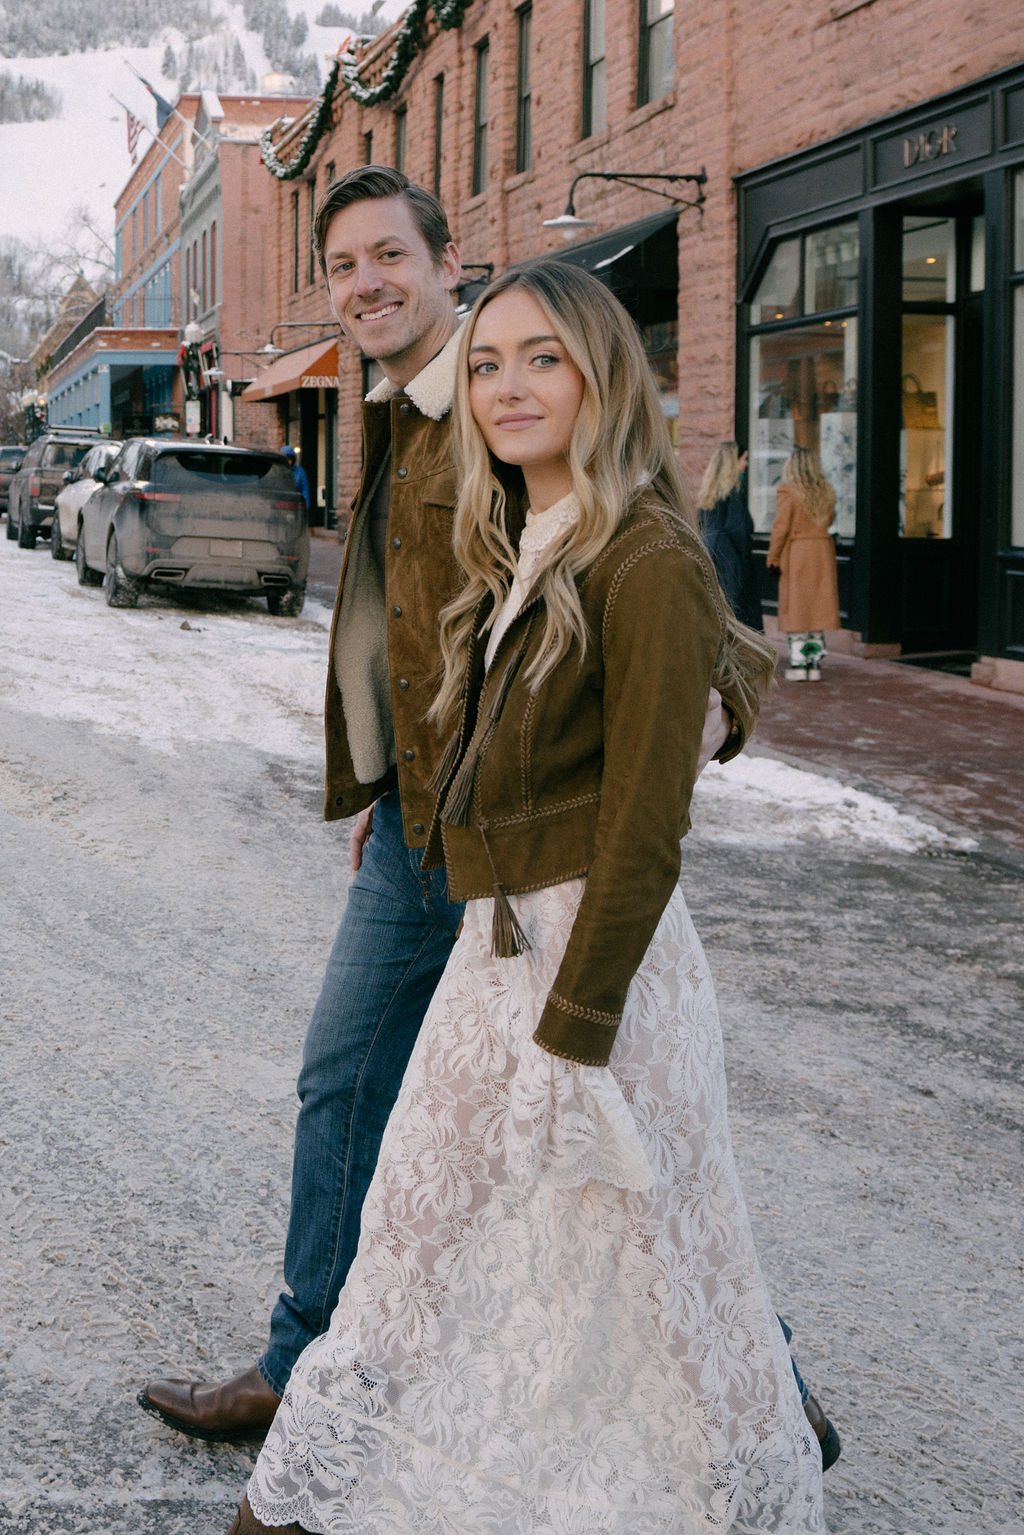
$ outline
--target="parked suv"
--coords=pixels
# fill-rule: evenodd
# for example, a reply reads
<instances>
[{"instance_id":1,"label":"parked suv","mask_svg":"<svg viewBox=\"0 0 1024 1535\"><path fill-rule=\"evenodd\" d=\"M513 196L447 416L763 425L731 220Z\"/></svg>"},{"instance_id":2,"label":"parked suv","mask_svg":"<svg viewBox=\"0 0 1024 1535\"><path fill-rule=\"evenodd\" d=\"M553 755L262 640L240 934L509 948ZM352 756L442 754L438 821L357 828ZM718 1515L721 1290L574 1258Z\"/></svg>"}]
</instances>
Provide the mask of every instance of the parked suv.
<instances>
[{"instance_id":1,"label":"parked suv","mask_svg":"<svg viewBox=\"0 0 1024 1535\"><path fill-rule=\"evenodd\" d=\"M263 592L272 615L294 617L303 609L309 558L309 537L304 499L296 485L288 460L280 453L191 440L138 438L127 440L113 464L95 472L100 484L79 510L75 560L80 584L103 584L107 603L113 607L134 607L147 583L239 592Z\"/></svg>"},{"instance_id":2,"label":"parked suv","mask_svg":"<svg viewBox=\"0 0 1024 1535\"><path fill-rule=\"evenodd\" d=\"M26 451L24 446L18 445L5 445L0 447L0 510L6 510L8 506L8 492L10 481L20 468Z\"/></svg>"},{"instance_id":3,"label":"parked suv","mask_svg":"<svg viewBox=\"0 0 1024 1535\"><path fill-rule=\"evenodd\" d=\"M17 538L20 548L33 549L39 532L49 532L53 519L56 496L62 487L64 473L77 465L89 448L102 439L97 431L50 428L28 446L21 468L11 481L9 488L7 539Z\"/></svg>"},{"instance_id":4,"label":"parked suv","mask_svg":"<svg viewBox=\"0 0 1024 1535\"><path fill-rule=\"evenodd\" d=\"M64 471L63 486L56 498L51 534L51 555L56 560L73 560L79 513L84 503L97 488L96 472L108 466L120 451L121 444L114 441L102 441L93 445L74 469Z\"/></svg>"}]
</instances>

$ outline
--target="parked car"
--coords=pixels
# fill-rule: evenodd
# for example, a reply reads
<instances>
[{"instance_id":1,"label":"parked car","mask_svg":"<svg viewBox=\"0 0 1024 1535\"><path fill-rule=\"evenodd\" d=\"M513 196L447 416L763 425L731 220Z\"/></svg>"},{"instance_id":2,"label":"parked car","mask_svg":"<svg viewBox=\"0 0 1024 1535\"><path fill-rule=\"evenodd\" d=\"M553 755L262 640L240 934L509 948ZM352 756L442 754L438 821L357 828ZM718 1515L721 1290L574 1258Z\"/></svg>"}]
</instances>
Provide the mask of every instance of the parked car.
<instances>
[{"instance_id":1,"label":"parked car","mask_svg":"<svg viewBox=\"0 0 1024 1535\"><path fill-rule=\"evenodd\" d=\"M8 510L8 490L10 482L14 475L20 469L26 450L23 445L5 445L0 447L0 510Z\"/></svg>"},{"instance_id":2,"label":"parked car","mask_svg":"<svg viewBox=\"0 0 1024 1535\"><path fill-rule=\"evenodd\" d=\"M17 538L20 548L34 549L39 532L48 533L52 524L56 496L62 487L64 472L76 466L90 448L102 439L98 432L85 429L50 428L28 445L21 467L10 483L8 508L7 539Z\"/></svg>"},{"instance_id":3,"label":"parked car","mask_svg":"<svg viewBox=\"0 0 1024 1535\"><path fill-rule=\"evenodd\" d=\"M97 471L98 487L79 510L75 554L79 583L103 585L107 603L113 607L134 607L147 584L265 594L270 614L293 618L303 610L309 559L309 539L306 510L287 459L279 452L176 439L130 438L107 469Z\"/></svg>"},{"instance_id":4,"label":"parked car","mask_svg":"<svg viewBox=\"0 0 1024 1535\"><path fill-rule=\"evenodd\" d=\"M64 487L57 495L51 533L51 555L56 560L70 560L74 558L79 512L84 503L98 487L97 472L108 466L120 450L121 444L112 440L97 443L89 449L76 468L63 472Z\"/></svg>"}]
</instances>

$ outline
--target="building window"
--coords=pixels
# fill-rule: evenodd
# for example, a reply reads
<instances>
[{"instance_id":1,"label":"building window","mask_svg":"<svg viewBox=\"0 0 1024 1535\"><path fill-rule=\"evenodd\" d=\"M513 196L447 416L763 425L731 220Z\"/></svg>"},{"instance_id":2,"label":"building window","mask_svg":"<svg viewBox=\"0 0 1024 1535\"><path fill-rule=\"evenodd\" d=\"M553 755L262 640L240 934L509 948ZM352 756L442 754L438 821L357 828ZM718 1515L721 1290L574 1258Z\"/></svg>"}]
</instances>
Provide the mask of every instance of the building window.
<instances>
[{"instance_id":1,"label":"building window","mask_svg":"<svg viewBox=\"0 0 1024 1535\"><path fill-rule=\"evenodd\" d=\"M605 69L605 0L585 0L584 16L583 88L582 137L586 138L603 132L607 125Z\"/></svg>"},{"instance_id":2,"label":"building window","mask_svg":"<svg viewBox=\"0 0 1024 1535\"><path fill-rule=\"evenodd\" d=\"M442 73L434 78L434 143L433 188L434 195L439 197L441 190L444 101L444 77Z\"/></svg>"},{"instance_id":3,"label":"building window","mask_svg":"<svg viewBox=\"0 0 1024 1535\"><path fill-rule=\"evenodd\" d=\"M209 276L210 286L210 309L216 307L217 301L217 226L215 221L211 224L210 237L210 272Z\"/></svg>"},{"instance_id":4,"label":"building window","mask_svg":"<svg viewBox=\"0 0 1024 1535\"><path fill-rule=\"evenodd\" d=\"M530 169L532 160L530 48L531 43L532 4L527 4L517 11L517 102L515 171L519 173Z\"/></svg>"},{"instance_id":5,"label":"building window","mask_svg":"<svg viewBox=\"0 0 1024 1535\"><path fill-rule=\"evenodd\" d=\"M480 194L487 188L487 156L488 118L487 81L489 57L489 41L485 39L475 47L476 62L475 73L473 157L471 195Z\"/></svg>"},{"instance_id":6,"label":"building window","mask_svg":"<svg viewBox=\"0 0 1024 1535\"><path fill-rule=\"evenodd\" d=\"M819 453L823 470L836 492L836 530L842 538L854 535L856 503L858 334L857 322L859 243L858 224L853 220L777 244L751 303L750 324L757 329L750 339L749 458L749 503L756 531L767 532L774 521L776 492L786 460L795 446L806 447Z\"/></svg>"},{"instance_id":7,"label":"building window","mask_svg":"<svg viewBox=\"0 0 1024 1535\"><path fill-rule=\"evenodd\" d=\"M200 312L205 314L208 309L208 264L207 231L203 230L201 238L201 307Z\"/></svg>"},{"instance_id":8,"label":"building window","mask_svg":"<svg viewBox=\"0 0 1024 1535\"><path fill-rule=\"evenodd\" d=\"M192 241L192 285L189 295L189 313L191 318L196 318L198 312L201 299L200 283L201 281L198 257L198 241Z\"/></svg>"},{"instance_id":9,"label":"building window","mask_svg":"<svg viewBox=\"0 0 1024 1535\"><path fill-rule=\"evenodd\" d=\"M363 133L363 157L364 163L368 165L374 163L373 156L373 135L372 130Z\"/></svg>"},{"instance_id":10,"label":"building window","mask_svg":"<svg viewBox=\"0 0 1024 1535\"><path fill-rule=\"evenodd\" d=\"M190 305L189 298L191 275L190 252L186 246L184 256L184 273L182 313L182 321L183 325L187 322L190 316Z\"/></svg>"},{"instance_id":11,"label":"building window","mask_svg":"<svg viewBox=\"0 0 1024 1535\"><path fill-rule=\"evenodd\" d=\"M335 162L331 161L326 163L325 170L326 184L329 186L335 179Z\"/></svg>"},{"instance_id":12,"label":"building window","mask_svg":"<svg viewBox=\"0 0 1024 1535\"><path fill-rule=\"evenodd\" d=\"M955 369L955 318L951 310L957 294L956 220L932 216L910 216L903 219L902 260L902 286L905 308L902 319L899 533L902 538L946 539L953 536L953 432L947 429L953 421Z\"/></svg>"},{"instance_id":13,"label":"building window","mask_svg":"<svg viewBox=\"0 0 1024 1535\"><path fill-rule=\"evenodd\" d=\"M315 246L316 185L315 186L315 173L309 184L308 217L307 285L313 286L317 279L317 266Z\"/></svg>"},{"instance_id":14,"label":"building window","mask_svg":"<svg viewBox=\"0 0 1024 1535\"><path fill-rule=\"evenodd\" d=\"M299 290L299 274L300 270L299 251L299 229L300 225L299 194L297 189L292 192L292 261L291 288L293 293Z\"/></svg>"},{"instance_id":15,"label":"building window","mask_svg":"<svg viewBox=\"0 0 1024 1535\"><path fill-rule=\"evenodd\" d=\"M115 279L120 279L123 271L123 240L122 229L117 229L115 236Z\"/></svg>"},{"instance_id":16,"label":"building window","mask_svg":"<svg viewBox=\"0 0 1024 1535\"><path fill-rule=\"evenodd\" d=\"M405 171L407 116L407 107L403 105L394 112L394 148L393 159L394 167L401 172Z\"/></svg>"},{"instance_id":17,"label":"building window","mask_svg":"<svg viewBox=\"0 0 1024 1535\"><path fill-rule=\"evenodd\" d=\"M149 193L147 189L143 196L142 203L142 246L144 250L149 244Z\"/></svg>"},{"instance_id":18,"label":"building window","mask_svg":"<svg viewBox=\"0 0 1024 1535\"><path fill-rule=\"evenodd\" d=\"M672 90L674 73L673 30L673 14L674 0L640 0L640 20L638 86L637 103L641 105L658 99Z\"/></svg>"},{"instance_id":19,"label":"building window","mask_svg":"<svg viewBox=\"0 0 1024 1535\"><path fill-rule=\"evenodd\" d=\"M162 228L162 190L161 173L158 172L153 183L153 230L154 238Z\"/></svg>"}]
</instances>

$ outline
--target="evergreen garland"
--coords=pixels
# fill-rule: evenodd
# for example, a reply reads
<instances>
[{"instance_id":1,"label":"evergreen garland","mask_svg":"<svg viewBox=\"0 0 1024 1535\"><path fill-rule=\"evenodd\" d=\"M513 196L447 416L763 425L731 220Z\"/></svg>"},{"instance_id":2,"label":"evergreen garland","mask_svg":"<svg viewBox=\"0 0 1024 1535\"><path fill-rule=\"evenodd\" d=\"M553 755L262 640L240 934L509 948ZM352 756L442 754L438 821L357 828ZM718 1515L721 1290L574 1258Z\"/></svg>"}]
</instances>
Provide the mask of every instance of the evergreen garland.
<instances>
[{"instance_id":1,"label":"evergreen garland","mask_svg":"<svg viewBox=\"0 0 1024 1535\"><path fill-rule=\"evenodd\" d=\"M376 86L363 85L359 76L359 63L350 52L334 62L320 98L317 110L298 147L295 157L287 164L278 158L272 142L272 126L262 131L260 140L263 163L280 180L294 179L303 172L327 129L333 97L339 74L353 100L361 106L375 106L391 98L399 89L421 45L424 25L428 10L432 10L441 30L450 30L461 25L471 0L414 0L395 39L393 53L382 78Z\"/></svg>"},{"instance_id":2,"label":"evergreen garland","mask_svg":"<svg viewBox=\"0 0 1024 1535\"><path fill-rule=\"evenodd\" d=\"M294 179L304 171L328 126L334 92L340 69L340 61L336 59L330 71L313 118L299 144L295 157L288 164L279 159L275 151L272 140L273 125L263 130L260 136L261 155L264 165L276 177L281 180Z\"/></svg>"}]
</instances>

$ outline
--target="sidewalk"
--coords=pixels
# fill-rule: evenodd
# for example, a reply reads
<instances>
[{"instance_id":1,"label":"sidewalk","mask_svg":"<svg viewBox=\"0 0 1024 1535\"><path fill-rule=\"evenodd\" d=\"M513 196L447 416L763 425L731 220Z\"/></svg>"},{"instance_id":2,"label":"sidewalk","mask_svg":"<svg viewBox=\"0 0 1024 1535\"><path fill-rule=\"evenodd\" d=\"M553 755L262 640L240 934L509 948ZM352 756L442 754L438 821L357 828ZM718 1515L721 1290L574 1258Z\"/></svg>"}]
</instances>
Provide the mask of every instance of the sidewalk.
<instances>
[{"instance_id":1,"label":"sidewalk","mask_svg":"<svg viewBox=\"0 0 1024 1535\"><path fill-rule=\"evenodd\" d=\"M787 682L781 675L763 708L753 745L803 763L815 764L853 776L897 794L973 832L1024 855L1024 697L983 688L958 677L896 663L829 654L824 663L821 683Z\"/></svg>"}]
</instances>

